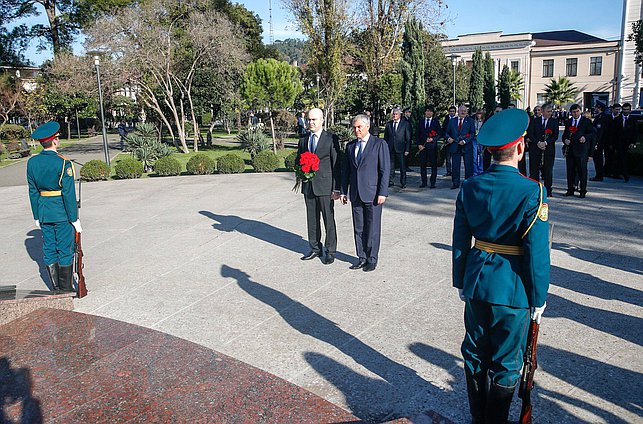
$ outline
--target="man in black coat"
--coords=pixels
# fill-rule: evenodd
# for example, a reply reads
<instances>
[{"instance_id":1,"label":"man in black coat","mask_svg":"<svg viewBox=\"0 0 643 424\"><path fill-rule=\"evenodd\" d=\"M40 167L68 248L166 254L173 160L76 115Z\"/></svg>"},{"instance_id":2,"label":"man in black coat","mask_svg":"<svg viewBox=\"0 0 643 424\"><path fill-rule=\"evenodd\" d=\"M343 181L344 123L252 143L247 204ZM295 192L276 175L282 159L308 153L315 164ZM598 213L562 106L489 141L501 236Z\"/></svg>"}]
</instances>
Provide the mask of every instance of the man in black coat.
<instances>
[{"instance_id":1,"label":"man in black coat","mask_svg":"<svg viewBox=\"0 0 643 424\"><path fill-rule=\"evenodd\" d=\"M390 156L388 147L385 141L369 134L370 119L365 115L358 115L352 120L352 125L356 138L347 144L342 179L340 199L345 205L350 198L351 204L355 243L358 260L350 269L362 269L366 272L373 271L377 266L380 243L382 207L388 195L388 187L390 172Z\"/></svg>"},{"instance_id":2,"label":"man in black coat","mask_svg":"<svg viewBox=\"0 0 643 424\"><path fill-rule=\"evenodd\" d=\"M615 178L623 178L625 182L629 181L628 163L627 156L628 149L634 146L637 128L636 119L630 116L631 110L631 105L625 102L622 106L622 112L621 116L614 119L613 126L613 145L615 157L613 173Z\"/></svg>"},{"instance_id":3,"label":"man in black coat","mask_svg":"<svg viewBox=\"0 0 643 424\"><path fill-rule=\"evenodd\" d=\"M429 163L431 167L430 188L435 188L437 175L438 144L438 140L443 134L439 121L434 115L435 111L434 106L430 105L425 108L425 118L418 123L417 134L417 143L419 151L421 182L420 188L427 187L427 166Z\"/></svg>"},{"instance_id":4,"label":"man in black coat","mask_svg":"<svg viewBox=\"0 0 643 424\"><path fill-rule=\"evenodd\" d=\"M457 108L454 106L450 106L448 110L448 114L445 118L442 125L442 134L446 133L449 123L452 119L457 118ZM451 161L451 156L449 146L446 142L443 146L444 151L445 161L445 169L446 171L445 176L452 176Z\"/></svg>"},{"instance_id":5,"label":"man in black coat","mask_svg":"<svg viewBox=\"0 0 643 424\"><path fill-rule=\"evenodd\" d=\"M296 163L299 164L302 153L307 152L315 153L319 158L319 168L312 180L308 182L302 182L302 191L306 205L308 238L311 251L300 259L309 260L320 256L325 264L333 264L337 246L337 236L334 215L334 203L339 197L341 178L341 163L339 157L340 150L338 137L325 131L322 126L324 119L323 112L316 108L308 111L308 121L309 133L299 140ZM325 238L326 255L324 259L321 240L320 214L321 215L326 233Z\"/></svg>"},{"instance_id":6,"label":"man in black coat","mask_svg":"<svg viewBox=\"0 0 643 424\"><path fill-rule=\"evenodd\" d=\"M592 153L593 160L595 168L595 176L589 180L593 181L602 181L605 175L604 170L604 153L606 146L609 142L612 117L605 112L606 105L597 100L595 107L595 116L593 122L596 132L596 141L594 151Z\"/></svg>"},{"instance_id":7,"label":"man in black coat","mask_svg":"<svg viewBox=\"0 0 643 424\"><path fill-rule=\"evenodd\" d=\"M579 104L573 104L570 108L571 118L567 120L562 138L564 143L567 147L566 158L567 184L567 190L564 196L574 196L575 175L579 177L580 193L580 198L585 198L587 191L587 165L590 146L595 135L594 127L591 120L582 116Z\"/></svg>"},{"instance_id":8,"label":"man in black coat","mask_svg":"<svg viewBox=\"0 0 643 424\"><path fill-rule=\"evenodd\" d=\"M395 171L396 165L400 170L400 183L402 188L406 188L406 158L410 152L411 142L411 126L407 120L402 118L400 109L397 108L392 111L392 120L385 125L384 138L389 147L390 157L390 174L389 185L392 186L395 175Z\"/></svg>"},{"instance_id":9,"label":"man in black coat","mask_svg":"<svg viewBox=\"0 0 643 424\"><path fill-rule=\"evenodd\" d=\"M552 196L553 170L554 165L556 148L555 144L559 135L559 127L558 120L552 117L553 107L550 103L543 106L534 108L535 116L531 119L527 134L529 141L529 178L539 182L542 175L548 198Z\"/></svg>"}]
</instances>

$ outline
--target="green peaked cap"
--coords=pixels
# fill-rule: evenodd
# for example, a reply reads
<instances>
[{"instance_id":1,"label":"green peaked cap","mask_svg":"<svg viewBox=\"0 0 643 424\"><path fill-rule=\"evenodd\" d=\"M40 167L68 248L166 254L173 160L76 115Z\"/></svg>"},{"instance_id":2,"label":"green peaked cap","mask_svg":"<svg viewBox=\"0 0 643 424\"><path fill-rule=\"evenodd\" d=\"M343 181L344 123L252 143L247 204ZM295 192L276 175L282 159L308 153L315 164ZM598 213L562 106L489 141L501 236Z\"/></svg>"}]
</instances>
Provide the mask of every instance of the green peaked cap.
<instances>
[{"instance_id":1,"label":"green peaked cap","mask_svg":"<svg viewBox=\"0 0 643 424\"><path fill-rule=\"evenodd\" d=\"M495 114L484 123L477 136L477 140L480 145L491 147L500 147L516 141L519 137L523 136L529 124L529 117L527 113L520 109L507 109Z\"/></svg>"},{"instance_id":2,"label":"green peaked cap","mask_svg":"<svg viewBox=\"0 0 643 424\"><path fill-rule=\"evenodd\" d=\"M31 137L36 140L44 141L50 138L59 132L60 126L58 122L50 121L43 124L36 128L36 130L32 133Z\"/></svg>"}]
</instances>

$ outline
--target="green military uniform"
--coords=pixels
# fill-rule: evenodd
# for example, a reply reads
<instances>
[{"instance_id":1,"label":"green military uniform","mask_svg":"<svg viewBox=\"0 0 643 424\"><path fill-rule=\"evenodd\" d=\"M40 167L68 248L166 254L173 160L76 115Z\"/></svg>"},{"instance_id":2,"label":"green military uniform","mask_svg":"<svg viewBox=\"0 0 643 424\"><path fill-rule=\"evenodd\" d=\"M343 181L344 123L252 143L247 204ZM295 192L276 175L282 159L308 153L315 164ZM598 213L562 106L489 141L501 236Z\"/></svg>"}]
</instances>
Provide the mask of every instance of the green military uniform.
<instances>
[{"instance_id":1,"label":"green military uniform","mask_svg":"<svg viewBox=\"0 0 643 424\"><path fill-rule=\"evenodd\" d=\"M541 184L523 176L513 166L493 164L485 173L465 180L457 199L453 235L453 286L461 290L461 296L465 302L465 323L466 333L461 349L464 358L471 411L475 423L493 423L506 422L512 395L520 376L526 340L530 307L540 307L545 304L549 283L550 266L546 194ZM527 113L516 108L495 114L481 129L478 138L480 144L498 149L512 146L520 142L528 123ZM486 390L487 377L491 380L490 390Z\"/></svg>"},{"instance_id":2,"label":"green military uniform","mask_svg":"<svg viewBox=\"0 0 643 424\"><path fill-rule=\"evenodd\" d=\"M34 218L40 225L43 237L43 255L54 290L58 289L72 291L72 269L74 253L74 227L71 222L78 222L78 210L74 183L75 175L72 162L54 150L43 150L40 154L29 159L27 166L27 176L31 208ZM31 136L41 142L51 141L58 136L59 126L56 122L49 122L37 128Z\"/></svg>"}]
</instances>

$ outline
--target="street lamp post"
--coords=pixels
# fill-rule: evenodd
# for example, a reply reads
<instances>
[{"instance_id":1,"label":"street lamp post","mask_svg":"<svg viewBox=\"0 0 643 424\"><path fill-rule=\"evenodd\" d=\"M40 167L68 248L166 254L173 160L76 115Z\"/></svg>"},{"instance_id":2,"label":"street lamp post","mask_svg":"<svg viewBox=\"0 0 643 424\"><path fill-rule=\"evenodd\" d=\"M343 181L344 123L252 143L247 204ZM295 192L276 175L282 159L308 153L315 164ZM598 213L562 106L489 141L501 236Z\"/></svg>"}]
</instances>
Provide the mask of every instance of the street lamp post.
<instances>
[{"instance_id":1,"label":"street lamp post","mask_svg":"<svg viewBox=\"0 0 643 424\"><path fill-rule=\"evenodd\" d=\"M457 60L460 56L454 53L449 56L451 58L453 67L453 105L456 106L456 70Z\"/></svg>"},{"instance_id":2,"label":"street lamp post","mask_svg":"<svg viewBox=\"0 0 643 424\"><path fill-rule=\"evenodd\" d=\"M99 56L94 56L94 63L95 65L97 78L99 95L99 102L101 118L103 145L105 157L105 162L109 165L111 165L108 145L104 114L102 88L99 69L100 65L100 60Z\"/></svg>"}]
</instances>

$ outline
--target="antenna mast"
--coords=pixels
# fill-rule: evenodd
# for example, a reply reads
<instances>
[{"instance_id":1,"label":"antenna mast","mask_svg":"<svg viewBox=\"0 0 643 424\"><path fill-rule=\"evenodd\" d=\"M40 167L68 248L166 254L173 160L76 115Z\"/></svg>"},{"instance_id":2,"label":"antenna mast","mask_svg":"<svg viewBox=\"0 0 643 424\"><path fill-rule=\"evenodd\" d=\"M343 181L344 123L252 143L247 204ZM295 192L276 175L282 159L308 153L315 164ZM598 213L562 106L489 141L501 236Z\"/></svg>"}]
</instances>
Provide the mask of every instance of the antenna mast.
<instances>
[{"instance_id":1,"label":"antenna mast","mask_svg":"<svg viewBox=\"0 0 643 424\"><path fill-rule=\"evenodd\" d=\"M274 33L273 29L272 10L272 0L269 0L269 41L271 45L274 44Z\"/></svg>"}]
</instances>

